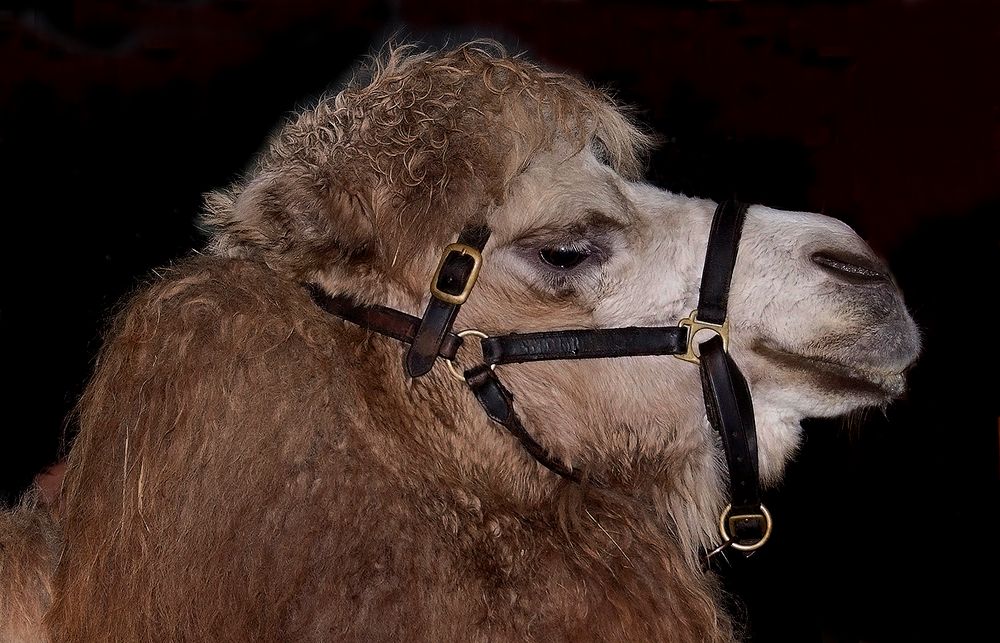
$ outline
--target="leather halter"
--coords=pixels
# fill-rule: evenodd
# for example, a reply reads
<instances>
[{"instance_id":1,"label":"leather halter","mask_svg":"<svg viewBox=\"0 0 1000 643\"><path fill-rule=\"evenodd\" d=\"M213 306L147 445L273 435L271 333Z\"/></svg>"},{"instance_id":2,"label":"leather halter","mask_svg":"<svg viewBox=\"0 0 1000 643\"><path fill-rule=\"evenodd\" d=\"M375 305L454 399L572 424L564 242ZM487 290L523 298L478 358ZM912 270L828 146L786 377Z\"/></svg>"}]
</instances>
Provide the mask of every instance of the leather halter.
<instances>
[{"instance_id":1,"label":"leather halter","mask_svg":"<svg viewBox=\"0 0 1000 643\"><path fill-rule=\"evenodd\" d=\"M381 306L362 306L345 296L330 296L315 284L307 286L313 299L321 308L337 317L410 345L404 362L409 377L417 378L429 372L438 358L445 358L453 374L469 386L490 419L504 427L539 464L570 481L594 483L577 469L557 459L529 433L514 408L514 397L495 374L495 365L554 360L670 355L699 365L707 417L720 436L729 471L730 503L720 515L719 529L724 542L711 556L729 547L745 552L757 550L771 535L771 518L760 499L756 434L752 401L748 384L728 352L729 326L727 315L728 297L747 205L736 201L727 201L719 205L714 214L700 288L698 308L675 326L571 330L489 336L475 329L453 333L452 326L462 304L469 298L483 263L481 252L491 236L486 226L471 226L462 231L457 242L446 247L431 283L431 297L422 318ZM460 372L455 358L466 337L479 337L484 361ZM697 344L694 337L703 331L710 331L714 336Z\"/></svg>"}]
</instances>

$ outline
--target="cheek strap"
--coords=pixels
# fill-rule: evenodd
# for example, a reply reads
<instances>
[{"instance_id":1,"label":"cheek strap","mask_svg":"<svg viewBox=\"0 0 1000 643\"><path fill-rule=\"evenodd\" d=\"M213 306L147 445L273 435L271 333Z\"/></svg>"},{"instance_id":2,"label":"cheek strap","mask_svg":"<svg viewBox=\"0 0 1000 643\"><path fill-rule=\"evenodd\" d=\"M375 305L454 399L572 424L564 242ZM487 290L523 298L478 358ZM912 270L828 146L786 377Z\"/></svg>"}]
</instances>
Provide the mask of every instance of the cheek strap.
<instances>
[{"instance_id":1,"label":"cheek strap","mask_svg":"<svg viewBox=\"0 0 1000 643\"><path fill-rule=\"evenodd\" d=\"M406 357L406 371L411 378L422 376L431 370L451 329L462 304L467 300L476 282L482 263L481 252L490 238L491 230L485 226L469 226L462 231L457 242L448 246L445 250L430 285L431 296L414 336Z\"/></svg>"}]
</instances>

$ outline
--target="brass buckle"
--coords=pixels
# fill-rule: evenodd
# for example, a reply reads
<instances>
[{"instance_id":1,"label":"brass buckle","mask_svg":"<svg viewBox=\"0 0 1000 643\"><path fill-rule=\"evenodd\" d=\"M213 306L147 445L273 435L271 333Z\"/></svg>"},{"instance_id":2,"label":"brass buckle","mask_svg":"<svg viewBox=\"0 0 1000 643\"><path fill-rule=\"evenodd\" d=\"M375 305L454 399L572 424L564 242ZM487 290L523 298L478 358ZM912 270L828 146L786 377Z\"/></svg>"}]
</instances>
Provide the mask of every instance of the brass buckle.
<instances>
[{"instance_id":1,"label":"brass buckle","mask_svg":"<svg viewBox=\"0 0 1000 643\"><path fill-rule=\"evenodd\" d=\"M465 382L465 378L464 374L460 369L456 355L454 359L447 360L448 367L453 377L460 381ZM457 336L463 339L468 336L473 336L481 339L489 339L488 335L476 329L468 329L457 333ZM495 371L496 364L491 364L490 369Z\"/></svg>"},{"instance_id":2,"label":"brass buckle","mask_svg":"<svg viewBox=\"0 0 1000 643\"><path fill-rule=\"evenodd\" d=\"M760 505L761 513L729 515L733 507L729 503L721 514L719 521L719 532L726 544L740 551L753 551L763 546L770 538L773 525L771 515L763 504ZM735 522L748 519L763 519L765 524L765 532L758 541L749 544L737 543L732 537Z\"/></svg>"},{"instance_id":3,"label":"brass buckle","mask_svg":"<svg viewBox=\"0 0 1000 643\"><path fill-rule=\"evenodd\" d=\"M678 322L678 327L684 327L688 329L688 340L686 353L674 355L676 358L696 364L700 364L700 357L695 352L695 337L698 332L706 329L714 332L722 338L723 346L724 351L728 352L729 344L729 319L724 320L722 324L718 324L697 320L697 308L690 313L689 317L684 318Z\"/></svg>"},{"instance_id":4,"label":"brass buckle","mask_svg":"<svg viewBox=\"0 0 1000 643\"><path fill-rule=\"evenodd\" d=\"M482 264L482 256L479 250L471 246L461 243L452 243L445 248L431 282L430 289L432 296L447 303L455 305L461 305L467 300L477 280ZM473 258L473 265L462 291L456 295L442 291L437 285L440 278L440 274L451 253L455 252Z\"/></svg>"}]
</instances>

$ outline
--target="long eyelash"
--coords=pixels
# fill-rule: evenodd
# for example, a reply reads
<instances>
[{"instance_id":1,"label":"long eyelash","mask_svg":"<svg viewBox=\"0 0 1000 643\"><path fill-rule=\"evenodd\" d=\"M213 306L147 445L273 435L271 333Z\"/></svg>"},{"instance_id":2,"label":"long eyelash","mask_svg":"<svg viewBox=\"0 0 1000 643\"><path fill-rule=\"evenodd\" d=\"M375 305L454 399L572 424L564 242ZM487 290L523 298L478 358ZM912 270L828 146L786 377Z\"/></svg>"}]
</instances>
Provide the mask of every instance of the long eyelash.
<instances>
[{"instance_id":1,"label":"long eyelash","mask_svg":"<svg viewBox=\"0 0 1000 643\"><path fill-rule=\"evenodd\" d=\"M591 255L595 253L596 249L593 243L586 239L582 239L575 242L569 243L563 243L555 244L574 252L584 253Z\"/></svg>"}]
</instances>

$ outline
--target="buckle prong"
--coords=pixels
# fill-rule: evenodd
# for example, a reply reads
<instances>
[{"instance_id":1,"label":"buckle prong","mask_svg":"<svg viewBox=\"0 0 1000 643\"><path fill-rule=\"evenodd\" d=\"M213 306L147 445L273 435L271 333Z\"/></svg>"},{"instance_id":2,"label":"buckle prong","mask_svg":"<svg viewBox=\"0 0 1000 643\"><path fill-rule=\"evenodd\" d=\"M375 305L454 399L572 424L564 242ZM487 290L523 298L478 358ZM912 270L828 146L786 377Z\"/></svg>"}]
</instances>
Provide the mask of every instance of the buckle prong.
<instances>
[{"instance_id":1,"label":"buckle prong","mask_svg":"<svg viewBox=\"0 0 1000 643\"><path fill-rule=\"evenodd\" d=\"M677 325L688 329L688 334L687 349L685 353L675 355L676 358L696 364L700 364L700 359L699 355L695 353L695 337L697 333L703 330L709 330L719 335L722 339L724 351L728 352L729 348L729 320L727 319L720 324L702 321L697 318L697 308L691 312L689 316L680 320Z\"/></svg>"},{"instance_id":2,"label":"buckle prong","mask_svg":"<svg viewBox=\"0 0 1000 643\"><path fill-rule=\"evenodd\" d=\"M445 248L431 281L430 290L432 296L444 302L454 305L464 304L476 283L482 264L482 256L479 250L469 245L461 243L452 243ZM454 294L443 291L438 286L442 270L452 253L457 253L471 258L473 263L470 273L460 293Z\"/></svg>"}]
</instances>

